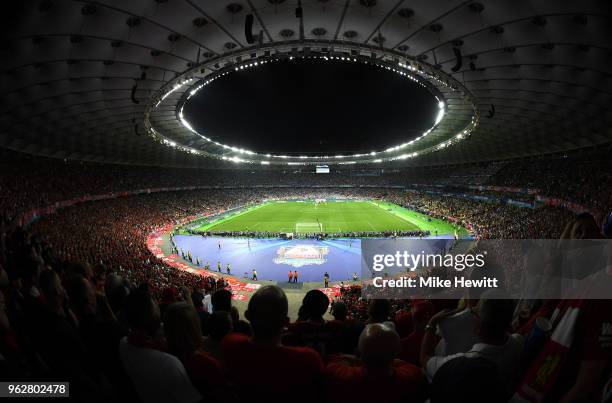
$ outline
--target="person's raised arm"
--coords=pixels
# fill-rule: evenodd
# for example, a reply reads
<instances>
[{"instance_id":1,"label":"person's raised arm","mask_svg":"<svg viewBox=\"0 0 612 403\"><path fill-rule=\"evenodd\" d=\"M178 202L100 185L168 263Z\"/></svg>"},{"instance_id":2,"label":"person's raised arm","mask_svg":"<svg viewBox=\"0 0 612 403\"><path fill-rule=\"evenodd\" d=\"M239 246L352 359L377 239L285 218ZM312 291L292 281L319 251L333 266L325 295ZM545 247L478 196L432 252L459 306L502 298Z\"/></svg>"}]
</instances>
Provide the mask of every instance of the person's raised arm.
<instances>
[{"instance_id":1,"label":"person's raised arm","mask_svg":"<svg viewBox=\"0 0 612 403\"><path fill-rule=\"evenodd\" d=\"M435 334L438 324L443 320L457 311L453 310L445 309L433 316L425 327L425 333L422 342L420 356L420 362L423 368L425 368L429 359L435 355L435 348L440 338Z\"/></svg>"}]
</instances>

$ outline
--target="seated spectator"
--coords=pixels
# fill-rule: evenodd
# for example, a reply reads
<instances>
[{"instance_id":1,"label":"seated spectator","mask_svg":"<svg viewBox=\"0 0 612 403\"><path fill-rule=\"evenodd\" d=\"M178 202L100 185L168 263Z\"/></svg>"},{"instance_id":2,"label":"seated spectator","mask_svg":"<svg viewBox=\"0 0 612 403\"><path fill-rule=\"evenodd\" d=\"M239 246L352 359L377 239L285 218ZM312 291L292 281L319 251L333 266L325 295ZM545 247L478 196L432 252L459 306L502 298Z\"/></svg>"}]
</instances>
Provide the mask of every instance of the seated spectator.
<instances>
[{"instance_id":1,"label":"seated spectator","mask_svg":"<svg viewBox=\"0 0 612 403\"><path fill-rule=\"evenodd\" d=\"M384 395L384 402L420 402L426 400L427 380L418 367L396 359L400 348L400 340L399 336L391 324L371 324L366 326L360 337L358 347L360 359L350 356L335 356L324 370L325 388L325 393L329 401L338 402L368 402L377 401Z\"/></svg>"},{"instance_id":2,"label":"seated spectator","mask_svg":"<svg viewBox=\"0 0 612 403\"><path fill-rule=\"evenodd\" d=\"M482 294L478 309L473 311L475 319L474 331L479 340L469 351L446 356L438 356L434 355L435 339L434 332L440 322L448 316L449 312L444 311L435 315L431 319L426 329L421 348L421 363L429 379L433 379L437 371L447 362L459 357L482 357L492 362L498 369L501 379L509 394L515 382L516 372L523 347L523 337L518 334L508 334L512 320L514 308L513 301L508 299L506 294L499 290L489 290Z\"/></svg>"},{"instance_id":3,"label":"seated spectator","mask_svg":"<svg viewBox=\"0 0 612 403\"><path fill-rule=\"evenodd\" d=\"M264 286L254 293L250 300L245 315L254 330L252 338L242 334L232 333L225 337L222 344L222 353L232 381L239 385L241 394L244 398L255 399L266 399L273 393L284 398L289 397L295 401L312 401L322 366L322 361L318 353L309 348L282 346L281 341L281 332L288 322L288 302L285 293L277 286Z\"/></svg>"},{"instance_id":4,"label":"seated spectator","mask_svg":"<svg viewBox=\"0 0 612 403\"><path fill-rule=\"evenodd\" d=\"M221 342L226 335L233 332L233 321L229 313L225 311L218 311L211 314L208 320L209 335L204 338L203 347L204 351L208 352L212 356L220 360L221 360Z\"/></svg>"},{"instance_id":5,"label":"seated spectator","mask_svg":"<svg viewBox=\"0 0 612 403\"><path fill-rule=\"evenodd\" d=\"M180 402L191 403L200 401L202 397L192 384L186 371L180 360L174 356L164 352L165 344L156 337L161 325L159 308L148 293L137 291L128 297L126 304L126 311L128 322L130 327L128 336L121 340L119 347L121 361L140 398L144 402Z\"/></svg>"},{"instance_id":6,"label":"seated spectator","mask_svg":"<svg viewBox=\"0 0 612 403\"><path fill-rule=\"evenodd\" d=\"M179 302L168 306L164 315L164 333L166 337L169 351L181 360L192 383L204 397L211 397L215 400L228 399L227 394L223 395L224 391L228 386L223 376L220 363L203 349L203 339L198 316L196 311L192 305L183 302ZM226 314L223 311L217 311Z\"/></svg>"}]
</instances>

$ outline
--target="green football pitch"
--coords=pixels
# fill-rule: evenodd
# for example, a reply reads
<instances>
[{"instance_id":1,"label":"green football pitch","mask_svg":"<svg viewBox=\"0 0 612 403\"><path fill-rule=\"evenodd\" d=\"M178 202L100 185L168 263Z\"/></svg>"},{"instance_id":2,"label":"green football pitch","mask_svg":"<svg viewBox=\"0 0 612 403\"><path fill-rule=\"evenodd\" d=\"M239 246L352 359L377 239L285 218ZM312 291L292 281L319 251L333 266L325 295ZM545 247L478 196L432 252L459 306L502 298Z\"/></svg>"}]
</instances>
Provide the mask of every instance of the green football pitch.
<instances>
[{"instance_id":1,"label":"green football pitch","mask_svg":"<svg viewBox=\"0 0 612 403\"><path fill-rule=\"evenodd\" d=\"M389 203L388 202L362 201L329 201L317 203L309 201L286 201L268 202L239 211L231 215L207 222L194 229L198 231L224 232L229 231L283 232L294 233L335 233L360 232L405 231L420 230L429 231L433 234L453 234L455 230L454 225L442 220L434 219L414 211ZM466 234L465 229L458 229L459 234Z\"/></svg>"}]
</instances>

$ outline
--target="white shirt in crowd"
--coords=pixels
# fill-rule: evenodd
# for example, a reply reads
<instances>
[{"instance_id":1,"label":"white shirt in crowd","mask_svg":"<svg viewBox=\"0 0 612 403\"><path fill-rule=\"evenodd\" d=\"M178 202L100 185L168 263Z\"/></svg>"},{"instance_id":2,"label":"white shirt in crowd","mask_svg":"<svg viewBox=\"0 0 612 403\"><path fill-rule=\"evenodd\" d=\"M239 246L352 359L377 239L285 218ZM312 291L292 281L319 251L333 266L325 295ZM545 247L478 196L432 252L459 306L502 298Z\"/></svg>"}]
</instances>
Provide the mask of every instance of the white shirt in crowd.
<instances>
[{"instance_id":1,"label":"white shirt in crowd","mask_svg":"<svg viewBox=\"0 0 612 403\"><path fill-rule=\"evenodd\" d=\"M467 352L479 341L477 337L474 333L474 318L471 310L467 308L459 312L442 320L438 325L438 334L442 339L436 348L436 355L444 356Z\"/></svg>"},{"instance_id":2,"label":"white shirt in crowd","mask_svg":"<svg viewBox=\"0 0 612 403\"><path fill-rule=\"evenodd\" d=\"M211 295L209 294L205 294L203 300L203 307L206 312L211 313L213 311Z\"/></svg>"},{"instance_id":3,"label":"white shirt in crowd","mask_svg":"<svg viewBox=\"0 0 612 403\"><path fill-rule=\"evenodd\" d=\"M199 401L203 398L191 383L183 365L176 357L158 350L133 346L127 342L127 336L120 341L119 350L121 361L137 393L144 403L194 403Z\"/></svg>"},{"instance_id":4,"label":"white shirt in crowd","mask_svg":"<svg viewBox=\"0 0 612 403\"><path fill-rule=\"evenodd\" d=\"M431 382L436 372L447 362L455 358L464 356L469 358L476 357L484 358L496 365L498 369L501 380L509 384L512 382L518 366L524 344L523 336L519 334L511 334L504 345L493 345L479 342L473 345L469 351L446 356L435 356L429 359L425 367L426 374Z\"/></svg>"}]
</instances>

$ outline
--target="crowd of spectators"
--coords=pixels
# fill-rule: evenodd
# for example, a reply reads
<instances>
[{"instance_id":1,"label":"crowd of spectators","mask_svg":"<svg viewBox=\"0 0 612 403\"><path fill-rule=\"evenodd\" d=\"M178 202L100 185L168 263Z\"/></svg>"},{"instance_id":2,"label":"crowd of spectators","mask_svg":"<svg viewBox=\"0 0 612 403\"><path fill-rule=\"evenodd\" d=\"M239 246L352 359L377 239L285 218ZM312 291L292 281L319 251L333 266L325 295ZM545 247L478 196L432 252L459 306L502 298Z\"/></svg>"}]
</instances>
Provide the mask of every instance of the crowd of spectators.
<instances>
[{"instance_id":1,"label":"crowd of spectators","mask_svg":"<svg viewBox=\"0 0 612 403\"><path fill-rule=\"evenodd\" d=\"M347 323L381 321L390 321L401 339L397 357L405 362L420 366L430 382L431 401L566 402L609 402L612 377L612 347L606 326L612 318L610 301L598 299L572 299L512 300L503 289L469 288L460 299L431 299L427 298L363 300L362 285L342 287L340 295L332 302L331 313ZM585 214L572 218L558 236L562 239L599 239L602 235L592 216ZM596 281L611 281L604 277ZM556 370L550 371L552 362Z\"/></svg>"},{"instance_id":2,"label":"crowd of spectators","mask_svg":"<svg viewBox=\"0 0 612 403\"><path fill-rule=\"evenodd\" d=\"M388 199L398 204L409 207L435 218L439 218L467 226L481 239L554 239L561 233L566 222L572 217L572 213L564 209L549 207L533 209L480 201L447 195L447 196L416 192L409 192L396 195L388 195Z\"/></svg>"},{"instance_id":3,"label":"crowd of spectators","mask_svg":"<svg viewBox=\"0 0 612 403\"><path fill-rule=\"evenodd\" d=\"M93 266L100 265L113 268L115 272L133 283L138 284L147 280L152 293L157 296L169 287L200 286L204 279L200 276L170 267L150 252L146 244L147 237L153 230L162 226L196 214L216 212L234 203L243 204L248 202L244 192L200 191L182 191L150 194L83 203L73 208L61 209L54 214L34 222L30 228L32 232L45 240L62 261L72 261L85 262Z\"/></svg>"},{"instance_id":4,"label":"crowd of spectators","mask_svg":"<svg viewBox=\"0 0 612 403\"><path fill-rule=\"evenodd\" d=\"M0 149L0 170L3 174L0 178L0 210L5 217L11 218L30 209L44 207L63 201L87 196L100 195L130 191L167 188L227 186L233 187L270 186L298 187L303 186L330 186L373 185L387 186L401 182L401 176L393 174L378 176L352 176L349 171L335 172L328 175L317 175L311 172L271 170L225 169L185 169L162 167L116 165L38 157Z\"/></svg>"},{"instance_id":5,"label":"crowd of spectators","mask_svg":"<svg viewBox=\"0 0 612 403\"><path fill-rule=\"evenodd\" d=\"M362 300L358 286L346 287L333 305L321 290L311 290L304 295L297 320L291 322L288 317L288 300L281 287L265 285L252 295L242 319L232 304L231 293L224 289L202 289L195 283L156 297L146 278L135 284L111 269L76 263L60 264L49 247L23 232L6 240L12 246L2 258L8 270L0 270L0 337L0 379L70 381L70 394L76 401L183 402L216 401L231 402L290 399L295 401L358 402L384 398L387 402L505 402L524 387L538 380L530 375L540 367L539 357L547 352L550 340L537 331L543 318L561 327L568 324L554 319L553 310L577 301L544 301L515 320L516 305L499 290L476 290L457 300ZM590 401L600 395L608 374L612 351L603 334L612 314L609 302L595 300L569 306L580 311L580 325L570 328L576 335L553 376L552 388L542 391L548 400L569 402ZM330 308L333 320L324 319ZM592 225L576 222L571 225Z\"/></svg>"},{"instance_id":6,"label":"crowd of spectators","mask_svg":"<svg viewBox=\"0 0 612 403\"><path fill-rule=\"evenodd\" d=\"M607 147L594 150L549 156L532 159L435 167L411 167L403 169L385 169L369 170L366 176L358 169L335 169L329 174L314 174L311 169L299 167L289 170L267 169L186 169L162 167L125 166L37 157L0 149L0 170L3 174L0 178L0 211L5 218L11 218L30 209L46 207L58 202L82 197L149 189L222 186L231 187L319 187L400 187L418 184L442 186L453 186L458 194L475 185L500 186L537 190L539 195L554 197L583 205L600 215L608 214L612 195L608 190L612 181L612 165ZM534 195L515 192L508 194L501 190L476 190L469 191L522 200L533 200Z\"/></svg>"},{"instance_id":7,"label":"crowd of spectators","mask_svg":"<svg viewBox=\"0 0 612 403\"><path fill-rule=\"evenodd\" d=\"M316 289L305 294L297 320L289 321L287 296L278 286L263 286L251 298L243 318L232 305L232 295L223 282L171 268L148 251L145 238L154 229L196 214L212 213L270 198L319 197L335 196L384 199L472 228L480 238L596 238L601 236L598 224L590 215L574 218L565 210L549 208L527 209L454 197L387 189L343 188L332 191L307 189L213 189L154 193L82 203L37 220L27 228L16 227L10 218L23 210L78 196L185 183L178 172L165 183L152 174L148 183L138 173L131 180L123 167L107 168L106 180L94 164L53 162L65 168L50 169L53 183L41 167L2 178L2 207L6 214L0 221L0 379L70 381L70 396L79 401L177 402L279 400L349 402L382 400L390 402L502 402L517 394L527 401L587 402L608 399L612 352L609 329L612 307L607 300L535 300L524 306L507 298L500 289L468 293L459 300L363 300L359 286L344 287L332 305L324 293ZM551 330L573 335L561 351L547 332ZM601 194L579 196L584 200L606 200ZM550 371L550 355L557 356L555 371ZM330 307L334 320L324 319ZM593 185L584 180L585 192Z\"/></svg>"},{"instance_id":8,"label":"crowd of spectators","mask_svg":"<svg viewBox=\"0 0 612 403\"><path fill-rule=\"evenodd\" d=\"M564 154L525 160L518 160L507 164L490 179L490 183L500 186L528 187L540 190L540 194L570 201L583 205L598 213L607 214L612 204L612 193L609 188L612 183L612 158L610 158L610 148L602 148L584 153Z\"/></svg>"}]
</instances>

